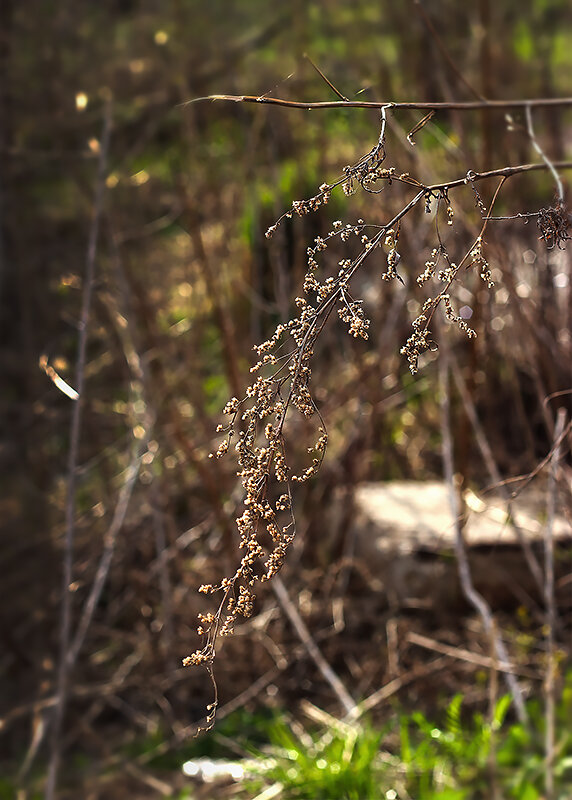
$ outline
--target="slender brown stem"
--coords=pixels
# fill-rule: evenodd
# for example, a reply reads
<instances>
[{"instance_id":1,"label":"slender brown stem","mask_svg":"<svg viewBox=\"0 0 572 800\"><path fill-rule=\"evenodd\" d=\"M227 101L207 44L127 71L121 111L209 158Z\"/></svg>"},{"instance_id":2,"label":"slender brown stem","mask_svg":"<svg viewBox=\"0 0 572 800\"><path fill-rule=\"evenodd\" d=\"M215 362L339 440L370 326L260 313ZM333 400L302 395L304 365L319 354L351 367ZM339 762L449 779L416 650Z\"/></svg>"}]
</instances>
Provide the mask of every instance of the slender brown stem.
<instances>
[{"instance_id":1,"label":"slender brown stem","mask_svg":"<svg viewBox=\"0 0 572 800\"><path fill-rule=\"evenodd\" d=\"M57 685L58 700L54 713L52 733L52 747L45 793L46 800L53 800L55 795L62 745L62 727L69 687L69 680L72 663L70 646L71 626L71 587L73 574L73 557L75 530L76 496L81 415L84 399L85 371L89 321L95 274L97 248L102 211L112 119L111 102L106 106L96 182L94 209L87 250L81 314L79 328L78 352L76 366L76 389L79 395L72 412L68 466L68 481L66 505L66 528L64 544L60 645Z\"/></svg>"},{"instance_id":2,"label":"slender brown stem","mask_svg":"<svg viewBox=\"0 0 572 800\"><path fill-rule=\"evenodd\" d=\"M462 186L473 182L495 177L511 177L515 175L534 171L550 169L545 163L538 163L536 164L525 164L505 167L488 171L476 173L472 171L468 172L466 177L447 182L436 184L426 187L427 191L436 190L443 188L449 189ZM572 161L553 162L552 166L558 169L572 169Z\"/></svg>"},{"instance_id":3,"label":"slender brown stem","mask_svg":"<svg viewBox=\"0 0 572 800\"><path fill-rule=\"evenodd\" d=\"M563 98L539 98L508 100L490 100L442 102L425 102L359 101L355 100L311 102L293 101L280 98L240 95L217 94L193 99L181 104L182 105L208 100L213 101L225 101L277 105L282 107L306 110L319 110L331 108L356 108L426 110L465 110L498 109L504 110L531 107L563 107L572 105L572 97Z\"/></svg>"},{"instance_id":4,"label":"slender brown stem","mask_svg":"<svg viewBox=\"0 0 572 800\"><path fill-rule=\"evenodd\" d=\"M557 415L554 437L554 444L551 462L548 495L547 521L544 538L545 574L544 596L547 619L546 636L547 662L545 684L545 754L546 758L545 785L546 799L551 800L554 796L554 757L555 735L555 672L556 668L554 640L554 633L556 625L556 607L554 591L554 545L553 532L556 509L557 474L561 453L560 442L565 426L566 412L565 408L560 408Z\"/></svg>"},{"instance_id":5,"label":"slender brown stem","mask_svg":"<svg viewBox=\"0 0 572 800\"><path fill-rule=\"evenodd\" d=\"M326 83L339 98L343 101L348 101L348 98L341 94L339 91L331 82L327 77L312 60L306 53L304 56L309 62L314 69L322 78Z\"/></svg>"},{"instance_id":6,"label":"slender brown stem","mask_svg":"<svg viewBox=\"0 0 572 800\"><path fill-rule=\"evenodd\" d=\"M487 102L485 97L476 90L466 79L459 70L453 59L444 45L431 19L426 12L420 0L413 0L422 18L425 25L432 37L439 51L453 73L457 78L467 89L472 95L482 102Z\"/></svg>"}]
</instances>

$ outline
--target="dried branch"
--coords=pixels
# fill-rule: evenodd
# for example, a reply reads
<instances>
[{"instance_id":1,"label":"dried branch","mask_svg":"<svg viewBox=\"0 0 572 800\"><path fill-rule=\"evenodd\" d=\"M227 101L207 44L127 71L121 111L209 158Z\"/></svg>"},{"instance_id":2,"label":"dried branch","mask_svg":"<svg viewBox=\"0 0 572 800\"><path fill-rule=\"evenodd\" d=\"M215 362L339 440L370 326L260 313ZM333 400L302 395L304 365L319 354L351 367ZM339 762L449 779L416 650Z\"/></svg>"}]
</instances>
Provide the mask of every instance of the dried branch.
<instances>
[{"instance_id":1,"label":"dried branch","mask_svg":"<svg viewBox=\"0 0 572 800\"><path fill-rule=\"evenodd\" d=\"M506 487L513 483L518 482L518 488L511 493L509 497L510 501L516 499L518 496L546 466L552 459L556 448L560 446L564 440L570 433L572 429L572 421L571 419L558 437L554 437L553 445L550 451L536 466L531 472L525 475L517 476L511 479L494 481L493 484L486 490L491 490L500 487ZM569 394L571 390L555 393L551 397L555 396Z\"/></svg>"},{"instance_id":2,"label":"dried branch","mask_svg":"<svg viewBox=\"0 0 572 800\"><path fill-rule=\"evenodd\" d=\"M151 486L151 496L153 524L156 553L156 562L159 575L159 587L161 595L162 623L161 631L164 656L169 657L172 651L173 635L173 617L172 598L173 594L171 578L169 572L169 562L167 556L168 549L163 510L160 505L160 490L157 484L158 478L156 477Z\"/></svg>"}]
</instances>

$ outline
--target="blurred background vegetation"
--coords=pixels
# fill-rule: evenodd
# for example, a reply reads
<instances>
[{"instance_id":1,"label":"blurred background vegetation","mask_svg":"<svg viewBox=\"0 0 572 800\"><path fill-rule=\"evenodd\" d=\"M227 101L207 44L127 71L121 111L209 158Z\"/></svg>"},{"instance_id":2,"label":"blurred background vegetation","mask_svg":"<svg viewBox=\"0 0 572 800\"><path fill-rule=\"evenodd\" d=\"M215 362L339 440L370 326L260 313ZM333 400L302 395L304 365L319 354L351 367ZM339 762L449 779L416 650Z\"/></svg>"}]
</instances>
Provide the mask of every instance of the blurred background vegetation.
<instances>
[{"instance_id":1,"label":"blurred background vegetation","mask_svg":"<svg viewBox=\"0 0 572 800\"><path fill-rule=\"evenodd\" d=\"M40 365L44 363L74 387L81 297L105 107L111 102L112 124L89 336L78 484L73 596L74 621L89 592L130 465L142 463L123 524L117 534L109 575L77 662L65 726L65 747L80 785L102 798L96 778L139 740L173 740L202 717L212 689L202 672L181 669L181 659L199 645L194 623L202 602L196 587L219 579L237 559L233 517L240 501L232 462L208 460L221 410L230 395L240 396L248 382L253 347L290 315L305 272L306 248L337 219L381 222L404 204L405 191L372 197L338 195L319 213L284 224L270 242L263 233L294 200L309 196L374 145L379 132L377 112L337 109L313 112L209 102L181 104L212 93L267 94L298 100L335 99L304 56L305 52L348 99L442 101L473 98L446 61L414 2L324 0L273 4L259 0L103 0L99 1L5 0L0 7L0 346L1 388L0 712L5 763L20 766L49 716L55 686L71 405ZM399 243L408 286L381 284L379 272L358 278L372 321L370 342L355 342L334 325L325 332L315 368L314 391L332 438L322 473L296 493L300 537L282 577L331 664L363 696L395 676L388 665L386 623L394 617L420 629L471 635L455 615L418 618L393 607L365 575L341 567L349 518L324 525L324 510L340 490L349 501L359 481L432 478L442 476L436 360L413 378L399 352L424 294L414 283L435 243L430 215L405 222ZM545 249L534 223L512 220L489 229L487 250L496 286L485 293L477 276L468 276L459 300L474 307L478 339L449 338L503 479L531 472L551 448L556 410L570 399L545 404L546 396L571 388L570 261L567 251ZM457 2L437 0L423 4L459 73L489 99L569 95L572 70L572 10L567 0ZM438 115L409 146L404 137L422 115L403 111L390 117L387 163L430 182L461 177L469 170L537 161L518 113L510 125L500 112ZM265 675L271 676L249 702L280 706L306 695L323 707L335 706L335 697L300 652L297 639L269 591L259 599L262 611L225 643L217 662L217 678L223 707ZM459 664L413 688L402 701L428 709L462 689L476 705L487 696L486 680L469 688L467 665ZM554 202L554 183L545 172L511 179L498 201L498 214L535 211ZM465 485L481 488L490 483L460 398L452 396L457 469ZM535 113L536 134L553 160L570 154L570 110L556 109ZM470 188L452 198L456 216L449 244L461 252L474 236L480 215ZM506 622L529 656L542 626L529 607ZM332 635L331 604L343 595L346 606L344 635ZM422 656L404 644L399 668L412 668ZM42 772L44 745L25 779ZM494 187L481 187L486 204Z\"/></svg>"}]
</instances>

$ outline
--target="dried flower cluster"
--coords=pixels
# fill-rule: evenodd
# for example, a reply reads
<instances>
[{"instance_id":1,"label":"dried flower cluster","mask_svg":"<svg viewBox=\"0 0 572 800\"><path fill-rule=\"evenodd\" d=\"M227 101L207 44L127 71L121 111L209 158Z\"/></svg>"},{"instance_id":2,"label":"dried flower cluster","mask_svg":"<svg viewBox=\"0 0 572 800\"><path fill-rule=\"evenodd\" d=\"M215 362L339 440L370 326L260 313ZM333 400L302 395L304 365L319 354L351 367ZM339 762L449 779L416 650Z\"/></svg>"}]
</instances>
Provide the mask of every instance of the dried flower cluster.
<instances>
[{"instance_id":1,"label":"dried flower cluster","mask_svg":"<svg viewBox=\"0 0 572 800\"><path fill-rule=\"evenodd\" d=\"M307 250L307 266L302 295L296 298L297 315L285 323L280 323L268 339L254 348L259 359L250 370L255 376L242 399L234 397L223 408L228 421L217 429L224 437L211 457L221 458L229 452L233 443L244 493L244 508L236 520L240 538L241 558L234 574L216 585L206 584L200 587L201 593L222 595L216 612L199 615L199 633L205 636L205 646L186 658L183 664L205 664L211 675L217 637L232 633L237 618L252 614L256 583L269 580L279 571L295 534L291 489L292 483L306 481L316 473L323 460L328 440L326 427L311 393L312 359L317 340L334 310L353 337L367 339L370 323L361 300L351 294L351 280L373 252L385 259L385 268L380 277L382 281L403 280L398 271L400 260L398 246L401 220L423 202L427 213L433 213L432 200L436 201L435 219L438 242L416 279L418 286L434 285L437 291L426 299L412 326L412 332L401 350L415 374L421 354L438 349L429 327L440 305L446 318L471 339L477 334L455 310L451 294L462 268L476 271L487 286L492 287L491 271L484 253L484 235L496 197L506 178L502 178L495 192L488 212L474 184L489 175L469 172L464 179L427 187L408 174L382 166L386 157L385 144L386 115L383 108L380 135L374 147L354 164L343 167L343 173L334 183L323 183L316 194L307 200L297 200L265 233L269 239L283 220L313 212L327 204L336 187L349 196L359 188L373 194L397 182L416 189L414 197L386 224L367 224L362 218L350 225L336 219L326 236L317 236ZM443 207L447 226L454 224L454 210L449 195L450 188L471 185L483 223L479 234L458 263L452 260L438 229ZM295 412L305 418L316 417L317 440L308 449L312 462L298 474L293 474L287 459L287 434L290 417ZM568 218L561 206L540 212L538 223L544 240L552 247L568 237ZM323 269L320 263L333 240L349 243L355 254ZM216 712L216 697L206 722L211 723Z\"/></svg>"},{"instance_id":2,"label":"dried flower cluster","mask_svg":"<svg viewBox=\"0 0 572 800\"><path fill-rule=\"evenodd\" d=\"M562 203L557 203L554 206L542 209L538 212L537 223L540 233L540 237L546 244L550 250L555 246L561 248L566 240L570 239L569 231L571 226L570 216Z\"/></svg>"}]
</instances>

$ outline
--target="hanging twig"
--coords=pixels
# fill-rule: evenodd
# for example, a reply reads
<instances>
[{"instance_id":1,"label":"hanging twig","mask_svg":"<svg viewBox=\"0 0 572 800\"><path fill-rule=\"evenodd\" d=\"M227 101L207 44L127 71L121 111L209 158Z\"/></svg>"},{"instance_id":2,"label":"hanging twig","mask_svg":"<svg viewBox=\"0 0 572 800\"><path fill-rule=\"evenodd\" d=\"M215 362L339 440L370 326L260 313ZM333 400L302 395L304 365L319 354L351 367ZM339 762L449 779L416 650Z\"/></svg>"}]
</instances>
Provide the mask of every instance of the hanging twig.
<instances>
[{"instance_id":1,"label":"hanging twig","mask_svg":"<svg viewBox=\"0 0 572 800\"><path fill-rule=\"evenodd\" d=\"M407 140L410 145L415 146L415 143L412 137L418 132L432 119L435 114L434 110L427 113L409 132L406 137Z\"/></svg>"}]
</instances>

